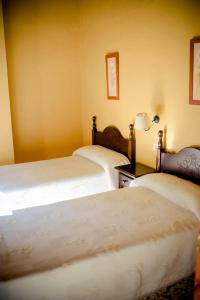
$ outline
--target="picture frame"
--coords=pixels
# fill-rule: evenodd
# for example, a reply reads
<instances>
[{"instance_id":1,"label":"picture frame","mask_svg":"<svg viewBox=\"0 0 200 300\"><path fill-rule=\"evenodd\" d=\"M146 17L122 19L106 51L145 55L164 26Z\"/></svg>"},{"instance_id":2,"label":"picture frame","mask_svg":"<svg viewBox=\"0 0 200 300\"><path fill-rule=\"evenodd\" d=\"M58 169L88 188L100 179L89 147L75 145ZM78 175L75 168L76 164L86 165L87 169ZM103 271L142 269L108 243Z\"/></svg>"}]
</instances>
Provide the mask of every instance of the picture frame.
<instances>
[{"instance_id":1,"label":"picture frame","mask_svg":"<svg viewBox=\"0 0 200 300\"><path fill-rule=\"evenodd\" d=\"M119 53L117 52L112 52L114 53L109 53L105 56L106 66L106 73L107 91L107 98L110 99L115 100L119 100Z\"/></svg>"},{"instance_id":2,"label":"picture frame","mask_svg":"<svg viewBox=\"0 0 200 300\"><path fill-rule=\"evenodd\" d=\"M200 36L199 36L190 40L190 65L189 84L189 103L195 105L200 105Z\"/></svg>"}]
</instances>

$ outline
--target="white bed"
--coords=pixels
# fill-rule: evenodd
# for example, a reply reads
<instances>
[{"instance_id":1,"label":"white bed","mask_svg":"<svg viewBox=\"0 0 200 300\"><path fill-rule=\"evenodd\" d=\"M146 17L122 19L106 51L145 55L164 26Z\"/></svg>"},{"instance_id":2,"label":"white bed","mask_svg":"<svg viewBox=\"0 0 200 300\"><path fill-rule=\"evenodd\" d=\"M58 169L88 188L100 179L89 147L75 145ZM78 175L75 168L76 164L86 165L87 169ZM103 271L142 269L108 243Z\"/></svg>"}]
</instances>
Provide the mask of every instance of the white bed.
<instances>
[{"instance_id":1,"label":"white bed","mask_svg":"<svg viewBox=\"0 0 200 300\"><path fill-rule=\"evenodd\" d=\"M53 204L16 211L12 216L0 217L0 300L6 300L114 300L131 300L139 298L189 275L194 271L195 257L195 242L200 222L200 186L172 175L160 173L143 176L135 180L135 187L121 189L82 198L72 201L65 201Z\"/></svg>"},{"instance_id":2,"label":"white bed","mask_svg":"<svg viewBox=\"0 0 200 300\"><path fill-rule=\"evenodd\" d=\"M118 180L117 171L113 167L129 163L128 159L125 155L98 145L92 145L79 148L74 152L72 156L41 161L5 166L0 167L0 215L9 214L14 210L23 209L23 208L47 204L76 198L118 188Z\"/></svg>"}]
</instances>

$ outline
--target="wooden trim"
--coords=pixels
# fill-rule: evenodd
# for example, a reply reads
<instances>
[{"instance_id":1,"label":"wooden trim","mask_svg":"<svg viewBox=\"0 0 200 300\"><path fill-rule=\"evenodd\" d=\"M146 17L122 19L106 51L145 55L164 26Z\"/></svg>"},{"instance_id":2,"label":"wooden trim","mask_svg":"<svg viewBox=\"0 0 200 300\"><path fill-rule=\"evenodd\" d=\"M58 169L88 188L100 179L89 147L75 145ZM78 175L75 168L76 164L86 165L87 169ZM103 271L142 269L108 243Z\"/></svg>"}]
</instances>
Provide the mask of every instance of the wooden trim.
<instances>
[{"instance_id":1,"label":"wooden trim","mask_svg":"<svg viewBox=\"0 0 200 300\"><path fill-rule=\"evenodd\" d=\"M200 296L200 233L199 233L197 238L196 251L196 258L195 275L195 296L197 296L198 293L198 296ZM197 297L193 299L200 299L200 298Z\"/></svg>"},{"instance_id":2,"label":"wooden trim","mask_svg":"<svg viewBox=\"0 0 200 300\"><path fill-rule=\"evenodd\" d=\"M157 152L156 161L156 171L159 172L161 171L161 153L163 150L163 131L161 130L159 130L158 135L158 139L159 137L158 142Z\"/></svg>"},{"instance_id":3,"label":"wooden trim","mask_svg":"<svg viewBox=\"0 0 200 300\"><path fill-rule=\"evenodd\" d=\"M93 116L92 119L93 123L92 132L92 144L95 145L96 143L96 134L97 130L96 125L96 116Z\"/></svg>"},{"instance_id":4,"label":"wooden trim","mask_svg":"<svg viewBox=\"0 0 200 300\"><path fill-rule=\"evenodd\" d=\"M193 99L193 75L194 59L194 44L196 43L200 43L200 37L196 37L190 40L190 63L189 80L189 103L195 105L200 105L200 99Z\"/></svg>"},{"instance_id":5,"label":"wooden trim","mask_svg":"<svg viewBox=\"0 0 200 300\"><path fill-rule=\"evenodd\" d=\"M119 53L117 52L112 52L114 53L109 53L105 56L106 66L106 74L107 90L107 98L111 100L119 100ZM108 71L108 59L111 58L115 58L116 62L116 96L110 96L109 93L109 88Z\"/></svg>"},{"instance_id":6,"label":"wooden trim","mask_svg":"<svg viewBox=\"0 0 200 300\"><path fill-rule=\"evenodd\" d=\"M129 127L129 132L128 149L128 157L131 163L131 164L135 164L136 162L136 143L134 131L134 128L133 124L130 124Z\"/></svg>"}]
</instances>

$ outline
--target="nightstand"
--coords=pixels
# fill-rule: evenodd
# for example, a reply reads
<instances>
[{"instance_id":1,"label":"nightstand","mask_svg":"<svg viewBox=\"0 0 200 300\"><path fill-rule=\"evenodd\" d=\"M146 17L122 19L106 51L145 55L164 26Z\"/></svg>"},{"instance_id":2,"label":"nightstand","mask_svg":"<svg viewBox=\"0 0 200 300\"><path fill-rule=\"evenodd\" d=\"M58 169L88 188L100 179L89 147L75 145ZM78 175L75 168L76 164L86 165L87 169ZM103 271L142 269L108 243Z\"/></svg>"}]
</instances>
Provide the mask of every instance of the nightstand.
<instances>
[{"instance_id":1,"label":"nightstand","mask_svg":"<svg viewBox=\"0 0 200 300\"><path fill-rule=\"evenodd\" d=\"M135 163L137 164L129 164L115 167L115 169L117 169L119 173L119 188L121 188L128 187L132 181L136 178L146 174L153 173L156 171L156 170L150 167L144 165L140 163Z\"/></svg>"}]
</instances>

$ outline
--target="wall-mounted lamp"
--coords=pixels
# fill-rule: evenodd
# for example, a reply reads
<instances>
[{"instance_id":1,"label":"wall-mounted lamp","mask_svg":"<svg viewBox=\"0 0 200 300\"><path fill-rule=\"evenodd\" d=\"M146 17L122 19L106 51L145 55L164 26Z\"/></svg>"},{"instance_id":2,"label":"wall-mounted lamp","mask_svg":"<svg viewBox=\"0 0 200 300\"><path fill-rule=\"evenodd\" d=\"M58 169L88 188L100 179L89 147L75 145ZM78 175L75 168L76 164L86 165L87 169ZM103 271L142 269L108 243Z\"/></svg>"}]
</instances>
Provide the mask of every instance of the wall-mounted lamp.
<instances>
[{"instance_id":1,"label":"wall-mounted lamp","mask_svg":"<svg viewBox=\"0 0 200 300\"><path fill-rule=\"evenodd\" d=\"M138 113L136 116L134 124L134 128L138 130L143 130L147 131L148 130L152 127L154 123L158 124L160 120L159 116L157 115L154 116L152 122L150 119L148 115L146 115L148 114L144 112L142 113Z\"/></svg>"},{"instance_id":2,"label":"wall-mounted lamp","mask_svg":"<svg viewBox=\"0 0 200 300\"><path fill-rule=\"evenodd\" d=\"M143 130L147 131L148 130L152 127L154 123L158 124L160 120L159 116L156 115L154 116L152 122L147 114L148 113L142 112L144 113L138 113L135 118L134 124L130 124L130 135L131 147L135 149L136 146L135 131L134 129L139 130ZM134 155L131 160L131 164L135 164L136 160L136 151L134 151Z\"/></svg>"}]
</instances>

